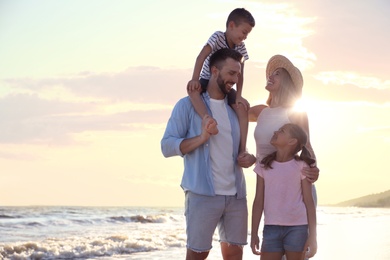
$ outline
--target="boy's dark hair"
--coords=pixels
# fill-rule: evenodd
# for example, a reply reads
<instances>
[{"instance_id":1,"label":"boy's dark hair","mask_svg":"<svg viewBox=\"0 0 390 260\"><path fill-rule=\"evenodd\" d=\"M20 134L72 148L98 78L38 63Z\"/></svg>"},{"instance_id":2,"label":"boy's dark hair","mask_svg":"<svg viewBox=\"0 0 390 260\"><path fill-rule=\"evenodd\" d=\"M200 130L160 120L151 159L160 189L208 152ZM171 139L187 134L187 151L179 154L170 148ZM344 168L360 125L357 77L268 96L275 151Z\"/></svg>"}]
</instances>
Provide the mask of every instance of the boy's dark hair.
<instances>
[{"instance_id":1,"label":"boy's dark hair","mask_svg":"<svg viewBox=\"0 0 390 260\"><path fill-rule=\"evenodd\" d=\"M219 69L221 69L221 64L228 58L232 58L232 59L241 63L242 63L242 59L243 57L241 53L233 49L225 48L222 49L218 50L215 52L210 56L209 65L210 71L213 66L214 66L218 68Z\"/></svg>"},{"instance_id":2,"label":"boy's dark hair","mask_svg":"<svg viewBox=\"0 0 390 260\"><path fill-rule=\"evenodd\" d=\"M288 126L288 131L291 137L297 139L297 144L295 148L294 155L295 153L295 160L302 160L304 161L310 166L316 162L312 157L310 151L306 148L305 144L307 143L307 138L308 138L306 133L299 125L293 124L289 123L291 124L285 124L285 126ZM272 163L276 158L276 152L273 152L267 156L262 159L261 164L263 164L265 169L271 168L272 170ZM301 154L298 157L297 153L302 150Z\"/></svg>"},{"instance_id":3,"label":"boy's dark hair","mask_svg":"<svg viewBox=\"0 0 390 260\"><path fill-rule=\"evenodd\" d=\"M228 27L229 22L233 21L237 27L239 25L242 23L247 23L252 27L256 26L255 25L255 20L253 16L252 16L250 12L243 8L235 8L229 15L226 23L226 27Z\"/></svg>"}]
</instances>

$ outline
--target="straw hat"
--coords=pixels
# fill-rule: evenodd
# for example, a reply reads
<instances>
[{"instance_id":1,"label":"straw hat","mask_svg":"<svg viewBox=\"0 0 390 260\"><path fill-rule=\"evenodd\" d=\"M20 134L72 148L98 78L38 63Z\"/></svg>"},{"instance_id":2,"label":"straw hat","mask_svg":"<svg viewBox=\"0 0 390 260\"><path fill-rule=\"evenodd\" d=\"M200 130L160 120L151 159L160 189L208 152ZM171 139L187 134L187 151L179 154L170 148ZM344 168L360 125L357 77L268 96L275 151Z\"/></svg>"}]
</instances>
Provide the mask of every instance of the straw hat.
<instances>
[{"instance_id":1,"label":"straw hat","mask_svg":"<svg viewBox=\"0 0 390 260\"><path fill-rule=\"evenodd\" d=\"M282 55L276 55L272 57L269 59L266 69L266 75L267 79L277 68L282 68L286 69L290 76L296 88L300 88L300 90L303 86L303 78L301 73L299 69L295 67L289 59Z\"/></svg>"}]
</instances>

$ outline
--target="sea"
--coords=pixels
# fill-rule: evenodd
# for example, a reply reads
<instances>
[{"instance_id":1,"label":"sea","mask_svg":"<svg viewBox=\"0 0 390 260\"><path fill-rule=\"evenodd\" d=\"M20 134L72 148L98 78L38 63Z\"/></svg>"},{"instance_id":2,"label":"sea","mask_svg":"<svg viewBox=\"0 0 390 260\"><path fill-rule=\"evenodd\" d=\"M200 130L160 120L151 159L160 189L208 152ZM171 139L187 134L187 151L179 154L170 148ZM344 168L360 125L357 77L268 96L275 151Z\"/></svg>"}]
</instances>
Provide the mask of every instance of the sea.
<instances>
[{"instance_id":1,"label":"sea","mask_svg":"<svg viewBox=\"0 0 390 260\"><path fill-rule=\"evenodd\" d=\"M0 259L94 259L98 260L147 259L185 259L186 246L185 221L182 208L130 207L57 207L32 206L28 207L0 207ZM390 208L380 208L334 207L321 206L317 207L318 234L318 252L312 259L336 260L341 259L356 260L361 259L390 260ZM221 259L217 232L213 241L213 246L208 259ZM259 259L259 256L253 255L249 246L244 246L244 259ZM250 231L248 231L248 241L250 241Z\"/></svg>"}]
</instances>

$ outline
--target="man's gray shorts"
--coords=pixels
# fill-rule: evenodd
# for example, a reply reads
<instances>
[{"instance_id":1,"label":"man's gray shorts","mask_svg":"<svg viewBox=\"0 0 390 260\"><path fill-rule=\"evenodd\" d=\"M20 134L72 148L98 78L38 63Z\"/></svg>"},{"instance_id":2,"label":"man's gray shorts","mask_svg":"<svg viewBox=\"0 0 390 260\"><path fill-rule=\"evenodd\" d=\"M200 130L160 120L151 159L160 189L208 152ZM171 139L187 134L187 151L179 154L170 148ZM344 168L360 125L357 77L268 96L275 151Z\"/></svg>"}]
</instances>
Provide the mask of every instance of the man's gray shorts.
<instances>
[{"instance_id":1,"label":"man's gray shorts","mask_svg":"<svg viewBox=\"0 0 390 260\"><path fill-rule=\"evenodd\" d=\"M187 242L187 248L197 252L202 252L209 251L212 247L212 241L213 235L217 226L219 232L220 242L225 242L234 245L240 245L242 246L247 244L248 228L247 224L248 216L247 202L246 198L239 199L235 196L226 196L222 195L212 196L206 196L200 195L187 191L185 197L185 207Z\"/></svg>"}]
</instances>

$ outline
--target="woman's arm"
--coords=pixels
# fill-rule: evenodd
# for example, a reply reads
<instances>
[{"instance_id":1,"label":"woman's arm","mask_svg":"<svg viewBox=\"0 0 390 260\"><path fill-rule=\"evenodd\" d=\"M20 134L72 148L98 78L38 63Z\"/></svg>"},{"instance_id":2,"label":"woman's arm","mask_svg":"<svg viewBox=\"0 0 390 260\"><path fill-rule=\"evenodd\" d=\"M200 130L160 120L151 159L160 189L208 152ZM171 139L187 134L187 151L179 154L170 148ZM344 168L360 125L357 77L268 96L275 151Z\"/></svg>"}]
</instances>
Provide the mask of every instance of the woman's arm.
<instances>
[{"instance_id":1,"label":"woman's arm","mask_svg":"<svg viewBox=\"0 0 390 260\"><path fill-rule=\"evenodd\" d=\"M315 155L315 154L310 141L310 134L308 118L307 113L303 112L295 112L289 118L291 122L300 126L306 133L308 138L307 139L306 147L309 151L314 159L316 158Z\"/></svg>"},{"instance_id":2,"label":"woman's arm","mask_svg":"<svg viewBox=\"0 0 390 260\"><path fill-rule=\"evenodd\" d=\"M300 126L306 133L308 138L307 139L306 147L309 151L312 157L312 158L316 159L316 157L310 141L310 135L308 118L307 113L303 112L294 112L289 118L291 122ZM316 165L309 167L304 167L302 172L307 178L311 183L313 183L318 180L319 175L319 171L320 171L316 163Z\"/></svg>"},{"instance_id":3,"label":"woman's arm","mask_svg":"<svg viewBox=\"0 0 390 260\"><path fill-rule=\"evenodd\" d=\"M263 109L267 107L266 105L255 105L257 106L250 107L250 109L248 111L248 118L249 122L257 122L257 119Z\"/></svg>"}]
</instances>

